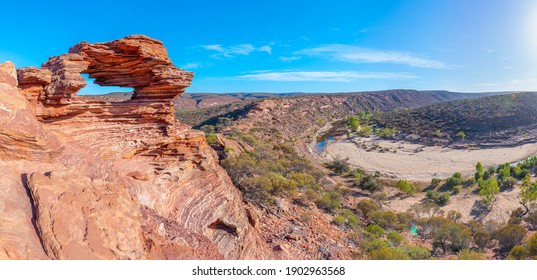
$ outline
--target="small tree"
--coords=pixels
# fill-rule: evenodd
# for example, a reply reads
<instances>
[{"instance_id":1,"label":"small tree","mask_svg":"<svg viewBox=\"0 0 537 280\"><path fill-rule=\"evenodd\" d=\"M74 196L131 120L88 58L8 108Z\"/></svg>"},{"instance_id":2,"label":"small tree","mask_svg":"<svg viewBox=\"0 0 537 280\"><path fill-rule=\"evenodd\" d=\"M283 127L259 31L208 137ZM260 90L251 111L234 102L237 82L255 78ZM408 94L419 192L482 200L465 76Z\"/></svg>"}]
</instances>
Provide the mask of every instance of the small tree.
<instances>
[{"instance_id":1,"label":"small tree","mask_svg":"<svg viewBox=\"0 0 537 280\"><path fill-rule=\"evenodd\" d=\"M459 137L461 141L465 141L464 140L466 136L464 132L463 131L459 131L456 135L456 137Z\"/></svg>"},{"instance_id":2,"label":"small tree","mask_svg":"<svg viewBox=\"0 0 537 280\"><path fill-rule=\"evenodd\" d=\"M476 167L475 179L476 181L483 177L484 172L485 172L483 167L481 163L482 162L477 162Z\"/></svg>"},{"instance_id":3,"label":"small tree","mask_svg":"<svg viewBox=\"0 0 537 280\"><path fill-rule=\"evenodd\" d=\"M431 182L431 186L435 188L438 187L441 182L441 179L439 178L432 178Z\"/></svg>"},{"instance_id":4,"label":"small tree","mask_svg":"<svg viewBox=\"0 0 537 280\"><path fill-rule=\"evenodd\" d=\"M510 224L503 228L494 232L493 237L498 241L501 250L505 252L509 252L514 246L521 244L527 232L522 226L518 225Z\"/></svg>"},{"instance_id":5,"label":"small tree","mask_svg":"<svg viewBox=\"0 0 537 280\"><path fill-rule=\"evenodd\" d=\"M537 233L534 233L529 239L527 244L527 248L530 255L533 256L537 256Z\"/></svg>"},{"instance_id":6,"label":"small tree","mask_svg":"<svg viewBox=\"0 0 537 280\"><path fill-rule=\"evenodd\" d=\"M522 216L526 215L529 211L529 204L534 203L537 199L537 182L533 184L532 184L529 176L527 176L522 180L522 184L520 187L520 191L519 195L520 203L525 209L525 211Z\"/></svg>"},{"instance_id":7,"label":"small tree","mask_svg":"<svg viewBox=\"0 0 537 280\"><path fill-rule=\"evenodd\" d=\"M335 172L336 174L341 175L345 174L346 173L350 170L350 166L348 162L349 159L347 158L341 158L337 157L327 164L327 167Z\"/></svg>"},{"instance_id":8,"label":"small tree","mask_svg":"<svg viewBox=\"0 0 537 280\"><path fill-rule=\"evenodd\" d=\"M416 187L415 185L411 185L407 180L399 179L396 185L396 186L398 189L408 195L413 195L416 191Z\"/></svg>"},{"instance_id":9,"label":"small tree","mask_svg":"<svg viewBox=\"0 0 537 280\"><path fill-rule=\"evenodd\" d=\"M382 185L380 185L374 177L370 175L367 175L363 177L361 182L360 185L361 189L368 191L372 194L375 192L381 191L383 189Z\"/></svg>"},{"instance_id":10,"label":"small tree","mask_svg":"<svg viewBox=\"0 0 537 280\"><path fill-rule=\"evenodd\" d=\"M380 209L379 205L374 201L370 199L364 199L357 203L357 210L358 210L363 214L364 218L368 219L369 214L374 211L376 211Z\"/></svg>"},{"instance_id":11,"label":"small tree","mask_svg":"<svg viewBox=\"0 0 537 280\"><path fill-rule=\"evenodd\" d=\"M494 198L495 194L499 193L499 188L497 180L493 178L490 179L485 181L482 178L479 182L479 187L480 189L479 194L484 197L483 198L482 200L483 204L487 205L491 205L494 200Z\"/></svg>"},{"instance_id":12,"label":"small tree","mask_svg":"<svg viewBox=\"0 0 537 280\"><path fill-rule=\"evenodd\" d=\"M358 117L356 116L350 116L346 118L346 124L350 127L352 131L357 131L360 126L360 121Z\"/></svg>"}]
</instances>

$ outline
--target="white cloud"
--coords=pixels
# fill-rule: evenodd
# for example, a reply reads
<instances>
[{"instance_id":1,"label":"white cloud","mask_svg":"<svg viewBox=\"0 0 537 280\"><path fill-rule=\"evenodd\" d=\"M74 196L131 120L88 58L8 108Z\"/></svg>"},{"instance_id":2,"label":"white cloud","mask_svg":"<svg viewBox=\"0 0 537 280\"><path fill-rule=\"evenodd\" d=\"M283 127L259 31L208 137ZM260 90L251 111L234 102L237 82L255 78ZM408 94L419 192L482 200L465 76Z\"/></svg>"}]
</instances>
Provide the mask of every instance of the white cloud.
<instances>
[{"instance_id":1,"label":"white cloud","mask_svg":"<svg viewBox=\"0 0 537 280\"><path fill-rule=\"evenodd\" d=\"M192 63L188 63L181 66L180 68L188 70L198 69L201 68L213 66L214 65L210 63L194 62L190 62Z\"/></svg>"},{"instance_id":2,"label":"white cloud","mask_svg":"<svg viewBox=\"0 0 537 280\"><path fill-rule=\"evenodd\" d=\"M207 50L217 52L210 57L217 58L234 58L238 56L246 56L250 54L255 51L261 52L265 52L272 55L272 48L268 45L262 46L258 48L250 44L240 44L234 45L227 47L225 47L220 44L216 44L212 45L206 45L200 46Z\"/></svg>"},{"instance_id":3,"label":"white cloud","mask_svg":"<svg viewBox=\"0 0 537 280\"><path fill-rule=\"evenodd\" d=\"M406 52L379 50L364 48L351 45L339 44L330 44L312 48L305 49L295 52L296 55L303 55L325 57L344 62L359 63L384 63L403 64L415 67L428 68L446 68L446 65L442 62L416 56Z\"/></svg>"},{"instance_id":4,"label":"white cloud","mask_svg":"<svg viewBox=\"0 0 537 280\"><path fill-rule=\"evenodd\" d=\"M283 71L279 72L257 73L231 77L233 79L245 80L266 81L293 82L311 81L324 82L350 82L368 79L412 79L418 77L408 73L377 72L366 72L344 71Z\"/></svg>"},{"instance_id":5,"label":"white cloud","mask_svg":"<svg viewBox=\"0 0 537 280\"><path fill-rule=\"evenodd\" d=\"M222 52L224 51L224 47L223 49L222 45L204 45L206 46L201 46L204 48L208 50L219 51L217 52Z\"/></svg>"},{"instance_id":6,"label":"white cloud","mask_svg":"<svg viewBox=\"0 0 537 280\"><path fill-rule=\"evenodd\" d=\"M285 62L289 62L294 61L300 59L300 57L298 56L292 56L288 57L286 56L282 56L278 58L280 61Z\"/></svg>"},{"instance_id":7,"label":"white cloud","mask_svg":"<svg viewBox=\"0 0 537 280\"><path fill-rule=\"evenodd\" d=\"M269 54L272 54L272 48L270 46L266 45L264 46L260 46L262 47L258 48L258 51L263 52L265 52Z\"/></svg>"},{"instance_id":8,"label":"white cloud","mask_svg":"<svg viewBox=\"0 0 537 280\"><path fill-rule=\"evenodd\" d=\"M480 83L475 85L480 86L486 86L484 87L496 86L503 85L499 83Z\"/></svg>"}]
</instances>

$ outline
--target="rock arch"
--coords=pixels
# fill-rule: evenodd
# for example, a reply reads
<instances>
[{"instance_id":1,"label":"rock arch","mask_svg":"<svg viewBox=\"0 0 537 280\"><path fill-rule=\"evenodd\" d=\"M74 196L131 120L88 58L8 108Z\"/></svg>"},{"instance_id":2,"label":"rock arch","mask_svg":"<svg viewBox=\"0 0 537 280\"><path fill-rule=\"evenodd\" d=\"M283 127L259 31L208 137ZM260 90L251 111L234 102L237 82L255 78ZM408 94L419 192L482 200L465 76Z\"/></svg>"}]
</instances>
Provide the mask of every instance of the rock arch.
<instances>
[{"instance_id":1,"label":"rock arch","mask_svg":"<svg viewBox=\"0 0 537 280\"><path fill-rule=\"evenodd\" d=\"M95 112L103 112L98 118L105 118L110 115L117 114L127 118L131 115L131 120L142 119L146 122L151 118L169 123L173 122L173 110L172 101L182 94L190 84L194 73L182 70L173 65L162 42L142 35L132 35L115 41L91 44L86 42L82 42L72 47L67 54L52 57L39 68L31 67L22 68L18 70L19 89L32 104L38 118L49 122L79 115L89 112L95 117ZM111 86L130 87L134 88L134 93L130 100L122 102L91 101L77 96L78 91L87 85L85 79L79 74L88 74L90 78L95 79L95 83L102 86ZM147 114L140 110L140 106L152 107ZM98 111L95 107L101 107Z\"/></svg>"}]
</instances>

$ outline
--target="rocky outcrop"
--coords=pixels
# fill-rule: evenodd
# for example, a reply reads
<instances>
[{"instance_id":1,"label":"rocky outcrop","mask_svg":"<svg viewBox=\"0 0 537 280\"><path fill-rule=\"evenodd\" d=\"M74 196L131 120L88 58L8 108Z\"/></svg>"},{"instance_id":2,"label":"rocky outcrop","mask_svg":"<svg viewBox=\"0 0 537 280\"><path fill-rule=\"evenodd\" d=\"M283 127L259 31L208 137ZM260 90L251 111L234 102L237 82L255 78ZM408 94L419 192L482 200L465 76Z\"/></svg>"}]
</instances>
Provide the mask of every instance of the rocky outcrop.
<instances>
[{"instance_id":1,"label":"rocky outcrop","mask_svg":"<svg viewBox=\"0 0 537 280\"><path fill-rule=\"evenodd\" d=\"M53 154L61 149L61 145L55 137L47 133L41 124L37 121L29 103L17 90L17 76L14 64L10 62L0 64L0 159L27 159L31 160L35 159L48 160L53 156Z\"/></svg>"},{"instance_id":2,"label":"rocky outcrop","mask_svg":"<svg viewBox=\"0 0 537 280\"><path fill-rule=\"evenodd\" d=\"M45 104L69 104L72 100L78 91L87 85L84 78L80 74L88 67L87 62L83 60L82 56L75 54L65 54L63 55L51 57L47 62L43 64L43 68L50 70L52 73L51 82L45 86L45 96L44 100Z\"/></svg>"},{"instance_id":3,"label":"rocky outcrop","mask_svg":"<svg viewBox=\"0 0 537 280\"><path fill-rule=\"evenodd\" d=\"M17 71L18 80L20 93L23 94L30 103L35 113L35 107L39 101L43 101L45 97L45 86L52 82L52 74L50 70L41 68L31 67L22 68Z\"/></svg>"},{"instance_id":4,"label":"rocky outcrop","mask_svg":"<svg viewBox=\"0 0 537 280\"><path fill-rule=\"evenodd\" d=\"M172 63L162 42L145 36L136 35L128 36L123 39L105 43L91 44L83 42L71 48L68 52L79 54L83 57L85 62L89 63L87 71L82 72L89 74L90 78L95 78L95 83L104 86L134 87L133 100L173 100L181 94L190 84L193 77L193 73L176 68Z\"/></svg>"},{"instance_id":5,"label":"rocky outcrop","mask_svg":"<svg viewBox=\"0 0 537 280\"><path fill-rule=\"evenodd\" d=\"M216 154L206 143L204 134L174 120L172 102L190 83L193 74L174 67L161 42L144 36L130 36L113 42L93 44L83 42L70 49L70 53L53 57L40 68L22 68L16 73L13 64L0 65L0 174L4 176L0 193L0 223L9 227L0 233L0 258L29 259L45 258L60 259L209 259L270 258L272 253L250 222L246 205L224 170L219 166ZM86 84L80 73L88 73L98 84L134 87L135 93L132 99L118 102L81 97L75 94Z\"/></svg>"},{"instance_id":6,"label":"rocky outcrop","mask_svg":"<svg viewBox=\"0 0 537 280\"><path fill-rule=\"evenodd\" d=\"M46 254L53 259L140 259L145 257L144 247L138 202L127 193L125 186L112 182L100 179L92 179L82 175L74 170L66 170L55 168L54 171L43 173L33 173L23 179L29 188L36 211L36 224Z\"/></svg>"}]
</instances>

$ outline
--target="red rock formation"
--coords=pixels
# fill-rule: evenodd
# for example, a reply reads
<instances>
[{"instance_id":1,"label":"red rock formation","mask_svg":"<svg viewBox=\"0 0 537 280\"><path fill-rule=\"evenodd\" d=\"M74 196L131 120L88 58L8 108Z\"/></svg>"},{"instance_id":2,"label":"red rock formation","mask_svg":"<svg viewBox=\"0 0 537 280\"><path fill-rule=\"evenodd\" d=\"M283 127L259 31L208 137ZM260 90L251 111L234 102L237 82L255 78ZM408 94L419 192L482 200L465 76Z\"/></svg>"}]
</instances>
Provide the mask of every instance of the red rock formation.
<instances>
[{"instance_id":1,"label":"red rock formation","mask_svg":"<svg viewBox=\"0 0 537 280\"><path fill-rule=\"evenodd\" d=\"M95 83L104 86L134 87L133 100L173 100L181 94L190 84L194 73L184 71L177 68L172 64L161 41L140 35L128 36L123 39L105 43L91 44L83 42L71 48L68 52L80 54L89 65L87 70L82 72L89 74L90 78L95 78Z\"/></svg>"},{"instance_id":2,"label":"red rock formation","mask_svg":"<svg viewBox=\"0 0 537 280\"><path fill-rule=\"evenodd\" d=\"M45 86L52 82L52 73L47 69L32 67L28 67L26 68L22 68L17 71L19 86L19 90L26 98L30 103L34 109L34 112L38 100L43 101L45 97Z\"/></svg>"},{"instance_id":3,"label":"red rock formation","mask_svg":"<svg viewBox=\"0 0 537 280\"><path fill-rule=\"evenodd\" d=\"M95 44L81 43L70 49L70 53L50 58L41 68L24 68L18 70L20 94L16 89L17 81L13 65L1 65L0 71L0 172L9 183L5 188L12 197L0 192L0 205L17 205L5 209L17 214L21 221L0 217L0 223L10 225L7 232L21 238L9 238L0 232L0 253L0 258L106 259L181 258L270 258L272 253L249 222L247 206L223 169L219 166L216 153L206 144L204 134L174 120L172 102L190 83L192 75L173 66L161 42L142 36L131 36L112 42ZM86 83L79 73L88 73L98 84L135 87L135 94L131 100L119 102L89 99L75 95ZM22 227L18 233L15 226Z\"/></svg>"}]
</instances>

